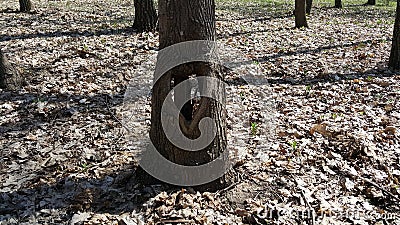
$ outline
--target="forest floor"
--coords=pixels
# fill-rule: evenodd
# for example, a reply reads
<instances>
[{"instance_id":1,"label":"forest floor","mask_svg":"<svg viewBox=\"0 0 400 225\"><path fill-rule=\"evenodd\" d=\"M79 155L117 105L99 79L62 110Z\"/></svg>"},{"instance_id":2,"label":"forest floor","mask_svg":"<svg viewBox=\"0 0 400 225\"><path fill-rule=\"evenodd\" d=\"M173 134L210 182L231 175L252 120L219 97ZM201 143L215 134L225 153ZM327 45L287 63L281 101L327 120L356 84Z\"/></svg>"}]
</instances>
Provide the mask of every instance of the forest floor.
<instances>
[{"instance_id":1,"label":"forest floor","mask_svg":"<svg viewBox=\"0 0 400 225\"><path fill-rule=\"evenodd\" d=\"M158 33L137 33L130 28L134 17L132 1L83 0L35 1L35 11L30 14L15 13L18 1L0 0L0 47L12 63L16 65L29 84L17 92L0 91L0 224L272 224L400 224L400 105L400 74L387 70L394 19L394 2L389 2L389 6L363 6L361 2L345 3L343 10L329 7L331 3L316 2L308 21L309 29L294 29L293 2L256 1L222 2L217 3L217 21L218 39L225 46L222 50L223 59L237 61L240 65L256 67L256 70L240 70L229 77L227 90L228 128L230 146L238 163L234 170L238 177L233 185L221 191L200 193L190 188L180 189L166 185L141 186L135 182L135 172L140 141L144 139L149 125L149 91L135 100L138 107L133 130L126 132L123 115L127 87L150 87L151 82L144 72L157 53ZM134 133L135 140L126 137Z\"/></svg>"}]
</instances>

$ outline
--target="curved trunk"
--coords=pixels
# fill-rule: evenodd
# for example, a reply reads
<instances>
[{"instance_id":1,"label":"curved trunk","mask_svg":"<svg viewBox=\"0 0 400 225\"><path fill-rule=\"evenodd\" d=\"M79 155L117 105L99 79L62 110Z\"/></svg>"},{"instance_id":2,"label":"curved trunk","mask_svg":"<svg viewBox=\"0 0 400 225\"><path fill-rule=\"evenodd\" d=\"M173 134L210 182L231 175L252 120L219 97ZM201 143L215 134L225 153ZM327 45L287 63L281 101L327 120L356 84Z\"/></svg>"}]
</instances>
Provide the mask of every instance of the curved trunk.
<instances>
[{"instance_id":1,"label":"curved trunk","mask_svg":"<svg viewBox=\"0 0 400 225\"><path fill-rule=\"evenodd\" d=\"M32 7L32 4L30 0L19 0L20 10L20 12L27 12L31 11Z\"/></svg>"},{"instance_id":2,"label":"curved trunk","mask_svg":"<svg viewBox=\"0 0 400 225\"><path fill-rule=\"evenodd\" d=\"M308 27L307 21L306 19L305 4L305 0L295 0L295 27L298 28L304 27Z\"/></svg>"},{"instance_id":3,"label":"curved trunk","mask_svg":"<svg viewBox=\"0 0 400 225\"><path fill-rule=\"evenodd\" d=\"M156 29L157 19L157 14L155 9L153 0L135 0L134 3L135 11L134 28L135 28L140 32L153 31Z\"/></svg>"},{"instance_id":4,"label":"curved trunk","mask_svg":"<svg viewBox=\"0 0 400 225\"><path fill-rule=\"evenodd\" d=\"M400 1L397 1L396 16L394 27L392 43L391 51L389 59L389 68L396 70L399 70L400 68Z\"/></svg>"},{"instance_id":5,"label":"curved trunk","mask_svg":"<svg viewBox=\"0 0 400 225\"><path fill-rule=\"evenodd\" d=\"M186 137L193 140L200 136L198 126L200 120L206 117L213 118L217 125L216 130L216 135L212 142L205 149L193 152L181 149L175 146L166 136L164 132L161 120L162 106L169 92L180 83L188 80L190 75L214 77L220 79L222 75L217 72L213 65L203 62L193 62L178 66L164 74L153 86L152 107L150 138L159 153L168 160L180 165L190 166L201 165L208 163L219 157L222 152L226 151L226 111L224 102L217 102L212 99L201 97L199 101L192 100L186 103L180 110L181 117L179 123L181 130ZM216 31L215 28L215 7L214 0L196 0L192 1L170 0L159 0L159 27L160 49L182 42L196 40L215 40ZM202 190L208 189L215 190L225 186L230 183L226 175L214 181L199 187ZM191 96L191 87L174 92L174 100L175 104L184 98Z\"/></svg>"}]
</instances>

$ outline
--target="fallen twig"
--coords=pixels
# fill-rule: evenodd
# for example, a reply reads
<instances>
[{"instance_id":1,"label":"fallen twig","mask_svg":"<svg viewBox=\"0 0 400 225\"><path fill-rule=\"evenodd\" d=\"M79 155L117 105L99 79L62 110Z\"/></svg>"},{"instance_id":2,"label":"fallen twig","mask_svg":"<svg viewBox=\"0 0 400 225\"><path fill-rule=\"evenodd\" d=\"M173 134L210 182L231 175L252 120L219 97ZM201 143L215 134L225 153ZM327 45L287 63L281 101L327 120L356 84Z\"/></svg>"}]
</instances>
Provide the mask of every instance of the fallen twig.
<instances>
[{"instance_id":1,"label":"fallen twig","mask_svg":"<svg viewBox=\"0 0 400 225\"><path fill-rule=\"evenodd\" d=\"M309 210L311 210L312 213L313 211L313 209L311 205L307 199L303 190L299 188L300 185L298 183L296 179L292 174L291 176L294 181L296 185L300 190L301 195L305 202ZM311 218L309 218L310 224L313 225L314 225L314 213L313 213Z\"/></svg>"}]
</instances>

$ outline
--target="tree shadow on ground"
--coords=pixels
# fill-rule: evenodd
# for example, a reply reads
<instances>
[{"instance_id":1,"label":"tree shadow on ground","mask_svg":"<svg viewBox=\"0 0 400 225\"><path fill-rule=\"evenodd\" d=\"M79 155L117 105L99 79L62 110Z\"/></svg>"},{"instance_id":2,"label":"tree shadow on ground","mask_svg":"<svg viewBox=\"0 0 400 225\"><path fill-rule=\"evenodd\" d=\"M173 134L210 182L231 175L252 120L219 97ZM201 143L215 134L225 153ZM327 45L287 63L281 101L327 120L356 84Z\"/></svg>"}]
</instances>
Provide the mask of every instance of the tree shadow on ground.
<instances>
[{"instance_id":1,"label":"tree shadow on ground","mask_svg":"<svg viewBox=\"0 0 400 225\"><path fill-rule=\"evenodd\" d=\"M391 9L382 9L374 7L370 7L363 4L361 5L353 5L345 6L342 9L329 6L330 7L322 7L319 9L328 9L333 15L334 16L338 18L342 17L347 18L353 18L364 21L371 21L371 18L377 19L382 18L386 19L391 18L395 19L394 18L395 14L395 8Z\"/></svg>"},{"instance_id":2,"label":"tree shadow on ground","mask_svg":"<svg viewBox=\"0 0 400 225\"><path fill-rule=\"evenodd\" d=\"M255 4L249 5L225 5L218 8L220 10L225 10L238 13L242 16L237 19L233 19L234 21L245 20L253 21L255 22L259 20L253 18L266 18L261 20L262 21L273 19L282 19L289 18L293 16L294 4L280 4L276 5L272 4L259 5ZM328 10L332 16L338 18L342 17L347 18L356 18L359 20L361 19L370 22L371 18L378 19L379 17L387 19L392 17L394 20L395 12L394 8L388 9L387 8L381 9L380 6L372 6L364 4L345 5L343 9L336 8L332 5L326 6L313 6L311 16L318 15L323 15L324 11ZM223 19L219 19L216 21L226 21ZM380 15L377 18L376 14Z\"/></svg>"},{"instance_id":3,"label":"tree shadow on ground","mask_svg":"<svg viewBox=\"0 0 400 225\"><path fill-rule=\"evenodd\" d=\"M233 12L237 13L245 17L266 17L264 16L271 17L275 17L279 18L279 16L285 15L291 12L291 7L292 5L294 10L294 4L280 3L275 4L271 3L255 4L257 3L250 3L246 5L240 4L242 3L238 3L236 4L229 4L231 5L226 4L217 6L217 10L219 10Z\"/></svg>"},{"instance_id":4,"label":"tree shadow on ground","mask_svg":"<svg viewBox=\"0 0 400 225\"><path fill-rule=\"evenodd\" d=\"M33 183L28 187L24 187L14 191L4 192L0 193L0 221L15 221L18 223L29 221L33 218L50 216L56 209L58 212L54 217L60 219L60 222L67 223L75 213L81 212L106 213L113 215L120 215L126 213L132 213L133 210L141 210L141 205L162 191L176 191L177 189L171 186L159 183L152 185L141 185L136 178L137 165L126 165L123 169L97 178L90 178L66 177L58 179L51 184L46 184L41 180L43 176L39 174L35 179L37 183ZM96 177L93 173L91 177Z\"/></svg>"},{"instance_id":5,"label":"tree shadow on ground","mask_svg":"<svg viewBox=\"0 0 400 225\"><path fill-rule=\"evenodd\" d=\"M9 8L5 8L7 9L0 10L0 13L14 13L12 14L22 13L18 10L13 9Z\"/></svg>"},{"instance_id":6,"label":"tree shadow on ground","mask_svg":"<svg viewBox=\"0 0 400 225\"><path fill-rule=\"evenodd\" d=\"M259 17L253 17L255 16L248 17L250 16L236 18L232 20L237 21L245 20L248 22L259 22L270 21L274 19L283 19L293 17L295 16L291 13L287 13L283 15L279 15L265 16L266 15ZM216 22L217 21L232 21L231 19L217 18Z\"/></svg>"},{"instance_id":7,"label":"tree shadow on ground","mask_svg":"<svg viewBox=\"0 0 400 225\"><path fill-rule=\"evenodd\" d=\"M348 47L357 46L361 44L370 44L375 42L390 41L392 40L390 39L373 39L375 40L370 40L358 41L350 43L334 45L322 46L312 49L306 49L294 51L289 51L281 53L278 53L271 56L262 57L255 60L256 61L260 62L260 63L268 61L268 60L282 57L293 56L303 54L318 53L327 50L338 48Z\"/></svg>"},{"instance_id":8,"label":"tree shadow on ground","mask_svg":"<svg viewBox=\"0 0 400 225\"><path fill-rule=\"evenodd\" d=\"M218 35L218 38L222 38L235 37L243 35L253 34L262 33L273 32L277 32L285 30L290 30L297 29L294 27L281 27L273 30L269 29L259 30L246 31L242 32L237 32L230 34L225 35L223 34Z\"/></svg>"},{"instance_id":9,"label":"tree shadow on ground","mask_svg":"<svg viewBox=\"0 0 400 225\"><path fill-rule=\"evenodd\" d=\"M3 182L0 194L0 223L6 221L17 224L24 222L32 222L32 218L50 216L54 213L58 214L53 217L58 219L63 223L70 221L74 213L81 212L108 213L118 215L125 213L130 213L135 209L139 209L142 204L162 190L175 190L166 184L142 185L136 177L137 164L120 165L120 169L99 176L92 168L82 170L82 176L78 174L70 175L66 172L63 177L52 177L51 174L63 167L59 163L49 167L42 165L37 169L30 171L23 168L26 162L5 149L1 154L6 160L0 159L0 171L5 179ZM80 95L52 94L30 93L21 94L17 92L0 92L0 102L12 101L17 102L22 102L13 112L26 112L27 116L22 116L19 121L0 125L0 135L5 138L13 138L12 133L18 132L20 136L44 127L55 127L57 123L67 125L74 113L86 113L94 110L98 114L103 114L105 119L115 121L113 107L123 104L124 92L122 91L113 95L100 94L92 96ZM32 107L41 102L56 104L60 106L43 114L33 112ZM15 162L21 165L21 169L13 170L7 164ZM89 108L81 101L83 98L90 102ZM16 174L23 174L24 178L12 179ZM21 188L12 188L13 184L21 185Z\"/></svg>"},{"instance_id":10,"label":"tree shadow on ground","mask_svg":"<svg viewBox=\"0 0 400 225\"><path fill-rule=\"evenodd\" d=\"M127 36L135 34L137 34L136 30L130 27L126 27L128 28L114 29L107 29L95 31L87 31L89 30L83 31L58 31L47 33L35 33L31 34L15 35L0 35L0 42L3 42L13 40L22 40L34 38L43 38L64 37L89 37L105 35L109 35L122 34Z\"/></svg>"},{"instance_id":11,"label":"tree shadow on ground","mask_svg":"<svg viewBox=\"0 0 400 225\"><path fill-rule=\"evenodd\" d=\"M123 165L121 169L98 176L94 169L82 170L85 178L75 175L58 178L49 185L46 181L46 177L48 172L44 169L40 171L34 171L35 178L16 190L3 191L0 194L0 221L16 221L16 224L26 221L31 221L32 217L47 217L52 216L59 219L58 223L66 223L71 220L74 214L80 212L107 213L115 215L119 215L136 211L144 210L143 204L156 195L161 191L173 192L178 190L177 188L166 184L142 185L136 177L137 165L135 164ZM382 70L372 70L361 73L347 74L335 74L337 73L325 74L323 77L310 79L306 78L294 81L281 78L275 79L268 79L270 84L280 83L291 85L307 85L316 83L339 82L347 79L364 78L372 74L377 77L386 76L393 76L394 74L387 70L381 65ZM232 85L246 85L245 81L233 83ZM67 99L61 98L53 101L66 101ZM104 107L103 103L99 102L97 107ZM105 96L97 96L101 100ZM121 104L117 100L114 104ZM77 99L85 96L76 96Z\"/></svg>"},{"instance_id":12,"label":"tree shadow on ground","mask_svg":"<svg viewBox=\"0 0 400 225\"><path fill-rule=\"evenodd\" d=\"M110 108L123 104L124 92L122 91L113 95L101 94L92 96L82 95L52 94L30 93L26 93L22 95L17 92L0 92L0 103L9 101L16 102L22 102L12 111L17 112L21 112L25 114L20 120L12 123L2 123L0 126L0 133L6 137L8 132L29 130L33 130L44 124L57 121L64 122L72 117L75 113L86 113L90 111L96 110L96 113L101 113L109 116L114 113ZM41 112L35 110L35 109L39 103L56 104L58 107ZM88 105L83 102L79 102L84 99L90 103L90 110L88 110Z\"/></svg>"},{"instance_id":13,"label":"tree shadow on ground","mask_svg":"<svg viewBox=\"0 0 400 225\"><path fill-rule=\"evenodd\" d=\"M398 74L394 71L388 70L386 63L382 63L382 64L378 66L378 69L373 69L362 72L352 73L331 73L321 74L317 76L313 77L307 77L295 79L288 77L284 78L280 77L273 79L267 79L269 84L276 84L299 85L309 85L327 83L340 83L345 80L362 79L370 79L378 77L391 77Z\"/></svg>"},{"instance_id":14,"label":"tree shadow on ground","mask_svg":"<svg viewBox=\"0 0 400 225\"><path fill-rule=\"evenodd\" d=\"M66 177L60 178L51 184L44 184L41 180L47 171L38 171L38 175L33 182L37 184L15 190L0 193L0 218L14 218L22 222L26 218L37 215L37 213L48 214L50 209L60 209L64 214L59 216L67 221L71 219L72 215L79 211L114 213L118 215L139 208L141 204L162 190L174 190L169 186L162 185L140 186L135 177L136 165L125 165L123 169L109 173L98 178L90 178ZM87 99L94 104L90 107L101 109L104 114L109 114L107 103L107 98L112 98L114 106L122 103L122 92L114 96L98 95L93 97L83 96L72 96L56 95L54 99L52 96L32 93L14 98L18 101L24 101L17 110L23 110L39 98L50 101L65 103L73 99L72 107L84 107L78 102L82 99ZM382 64L382 70L373 70L361 73L343 74L326 74L318 78L306 78L297 80L281 78L279 74L273 74L267 75L278 79L268 79L269 83L280 83L292 85L306 85L314 83L331 82L339 82L344 79L365 77L371 74L378 76L390 76L394 74L386 72ZM81 36L85 37L126 33L130 35L135 32L129 28L109 29L97 31L76 31L40 33L10 36L0 36L0 42L11 40L22 40L32 38L39 38L68 36L72 37ZM62 120L71 116L71 110L65 107L50 113L51 117L43 117L43 115L36 115L32 118L28 118L20 124L3 124L2 126L9 127L4 130L0 126L0 134L23 129L30 130L36 126L51 120ZM317 53L322 51L340 47L347 47L383 40L368 40L342 45L322 46L315 49L308 49L274 54L274 55L257 59L255 61L264 62L270 59L301 54ZM3 92L0 97L0 102L11 98ZM254 32L269 32L265 30L232 34L236 36ZM269 17L264 17L260 21L269 20ZM18 95L18 93L12 93L8 95ZM253 60L246 62L253 64ZM97 177L93 172L92 177ZM290 16L282 16L285 18ZM233 83L237 85L243 84Z\"/></svg>"},{"instance_id":15,"label":"tree shadow on ground","mask_svg":"<svg viewBox=\"0 0 400 225\"><path fill-rule=\"evenodd\" d=\"M366 44L376 43L384 41L391 41L391 39L373 39L375 40L370 40L358 41L350 43L333 45L321 46L311 49L305 49L293 51L288 51L280 53L273 54L269 56L259 57L251 60L235 62L235 64L231 64L234 66L232 67L238 67L242 65L246 65L251 64L255 62L259 63L263 63L267 62L272 59L275 59L283 57L294 56L305 54L314 54L319 53L323 51L328 50L339 48L343 48L361 45ZM228 36L227 37L243 35L244 34L248 34L262 32L268 32L268 30L261 30L259 31L254 31L235 33ZM274 76L278 75L279 77L279 74L269 74L266 76Z\"/></svg>"},{"instance_id":16,"label":"tree shadow on ground","mask_svg":"<svg viewBox=\"0 0 400 225\"><path fill-rule=\"evenodd\" d=\"M338 83L342 82L346 80L359 79L371 79L379 77L390 77L400 74L395 71L389 70L386 63L382 63L376 67L378 69L371 69L363 72L345 73L327 73L321 74L317 76L305 76L301 78L295 78L281 74L272 74L264 77L236 77L232 79L225 80L228 85L234 86L255 85L259 85L258 83L262 85L272 85L277 84L296 85L302 85L306 86L310 85L328 83ZM261 79L264 81L260 82L253 82L254 79Z\"/></svg>"},{"instance_id":17,"label":"tree shadow on ground","mask_svg":"<svg viewBox=\"0 0 400 225\"><path fill-rule=\"evenodd\" d=\"M18 9L6 8L7 9L0 10L0 13L4 13L19 14L37 14L37 11L33 10L32 10L28 12L22 12Z\"/></svg>"}]
</instances>

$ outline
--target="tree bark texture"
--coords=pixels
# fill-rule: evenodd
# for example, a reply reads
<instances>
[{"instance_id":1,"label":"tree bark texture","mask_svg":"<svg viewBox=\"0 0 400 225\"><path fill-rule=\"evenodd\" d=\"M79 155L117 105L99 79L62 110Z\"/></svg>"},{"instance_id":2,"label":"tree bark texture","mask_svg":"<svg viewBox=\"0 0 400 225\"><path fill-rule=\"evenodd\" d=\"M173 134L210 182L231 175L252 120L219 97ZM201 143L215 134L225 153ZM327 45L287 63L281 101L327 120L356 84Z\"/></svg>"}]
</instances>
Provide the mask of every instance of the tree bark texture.
<instances>
[{"instance_id":1,"label":"tree bark texture","mask_svg":"<svg viewBox=\"0 0 400 225\"><path fill-rule=\"evenodd\" d=\"M340 0L335 0L335 6L333 7L338 8L342 8L342 1Z\"/></svg>"},{"instance_id":2,"label":"tree bark texture","mask_svg":"<svg viewBox=\"0 0 400 225\"><path fill-rule=\"evenodd\" d=\"M305 0L295 0L295 27L298 28L304 27L308 27L307 21L306 19L305 4Z\"/></svg>"},{"instance_id":3,"label":"tree bark texture","mask_svg":"<svg viewBox=\"0 0 400 225\"><path fill-rule=\"evenodd\" d=\"M135 11L134 28L135 28L140 32L144 32L153 31L156 29L157 23L157 15L153 0L135 0L134 3Z\"/></svg>"},{"instance_id":4,"label":"tree bark texture","mask_svg":"<svg viewBox=\"0 0 400 225\"><path fill-rule=\"evenodd\" d=\"M31 0L19 0L20 10L20 12L28 12L32 10L32 5Z\"/></svg>"},{"instance_id":5,"label":"tree bark texture","mask_svg":"<svg viewBox=\"0 0 400 225\"><path fill-rule=\"evenodd\" d=\"M213 64L202 62L194 62L178 66L163 75L153 86L151 125L150 136L151 140L161 155L173 162L182 165L188 166L201 165L210 162L219 157L222 151L226 151L227 140L226 139L226 116L225 103L202 97L196 102L193 100L186 103L180 111L181 115L180 127L185 136L191 139L197 139L200 135L198 124L201 118L208 117L213 118L217 125L216 137L210 145L203 150L191 152L180 149L173 145L167 138L163 131L161 120L161 107L168 93L178 84L188 79L190 75L215 77L222 80L223 75L216 70ZM159 21L160 49L182 42L197 40L207 40L214 41L216 36L215 11L215 5L214 0L160 0L158 4L159 6ZM199 188L216 190L227 185L231 182L225 176L217 180ZM191 90L187 90L180 93L174 93L175 102L182 97L191 95Z\"/></svg>"},{"instance_id":6,"label":"tree bark texture","mask_svg":"<svg viewBox=\"0 0 400 225\"><path fill-rule=\"evenodd\" d=\"M400 68L400 0L398 0L397 3L396 13L396 17L394 27L392 43L391 51L389 59L389 68L396 70L399 70Z\"/></svg>"},{"instance_id":7,"label":"tree bark texture","mask_svg":"<svg viewBox=\"0 0 400 225\"><path fill-rule=\"evenodd\" d=\"M17 71L8 61L0 49L0 87L1 89L10 90L17 90L21 87L23 83L23 79L22 78Z\"/></svg>"},{"instance_id":8,"label":"tree bark texture","mask_svg":"<svg viewBox=\"0 0 400 225\"><path fill-rule=\"evenodd\" d=\"M306 0L306 13L309 14L311 13L312 5L312 0Z\"/></svg>"}]
</instances>

